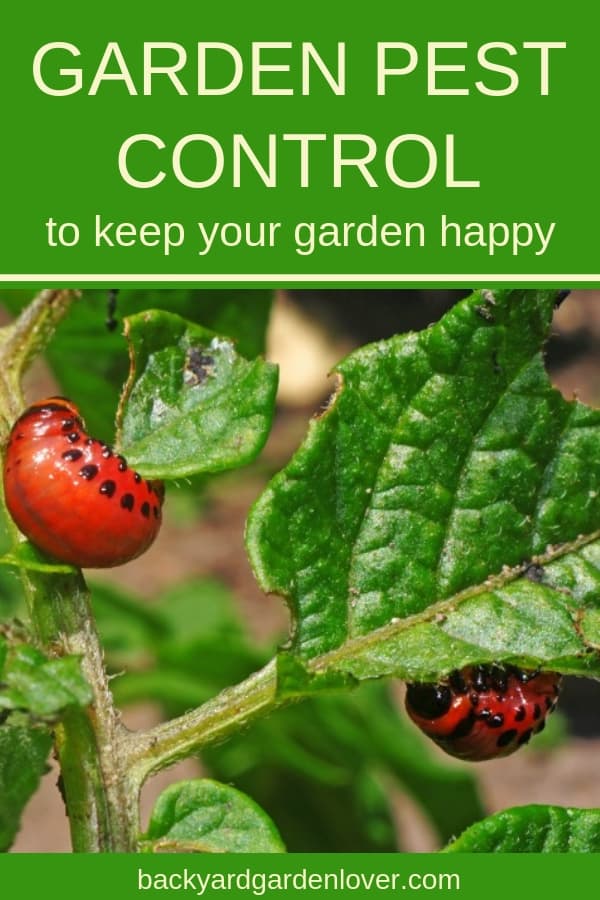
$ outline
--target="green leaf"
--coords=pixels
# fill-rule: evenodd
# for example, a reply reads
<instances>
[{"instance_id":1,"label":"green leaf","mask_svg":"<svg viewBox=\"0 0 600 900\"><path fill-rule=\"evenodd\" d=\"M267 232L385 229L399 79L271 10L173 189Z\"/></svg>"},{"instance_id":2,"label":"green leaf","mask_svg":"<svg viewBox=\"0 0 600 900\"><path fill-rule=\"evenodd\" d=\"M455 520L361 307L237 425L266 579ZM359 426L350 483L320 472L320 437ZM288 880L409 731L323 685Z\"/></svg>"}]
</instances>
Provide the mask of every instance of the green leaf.
<instances>
[{"instance_id":1,"label":"green leaf","mask_svg":"<svg viewBox=\"0 0 600 900\"><path fill-rule=\"evenodd\" d=\"M600 811L595 809L566 808L555 806L530 805L505 810L472 826L446 848L445 852L504 852L569 853L578 852L595 853L600 852Z\"/></svg>"},{"instance_id":2,"label":"green leaf","mask_svg":"<svg viewBox=\"0 0 600 900\"><path fill-rule=\"evenodd\" d=\"M498 587L479 586L466 594L435 604L423 614L393 622L365 637L349 641L340 649L314 661L315 670L333 668L359 679L386 675L414 681L431 681L445 673L472 663L507 661L531 669L539 667L564 673L600 678L600 661L595 631L596 609L600 602L600 541L596 540L571 551L545 566L544 583L531 582L526 576L498 583ZM579 579L575 584L570 576L575 572Z\"/></svg>"},{"instance_id":3,"label":"green leaf","mask_svg":"<svg viewBox=\"0 0 600 900\"><path fill-rule=\"evenodd\" d=\"M92 434L109 442L113 440L115 414L121 389L128 372L127 348L120 327L113 331L106 329L107 290L86 291L79 301L73 305L47 350L47 358L61 386L61 391L74 400L83 412L86 423ZM122 290L118 294L117 321L150 308L163 308L233 338L240 353L250 359L264 352L266 331L272 300L272 292L267 290L222 291L218 290ZM15 315L32 299L29 291L1 291L0 300Z\"/></svg>"},{"instance_id":4,"label":"green leaf","mask_svg":"<svg viewBox=\"0 0 600 900\"><path fill-rule=\"evenodd\" d=\"M25 718L14 713L0 728L0 796L3 800L0 804L0 851L5 851L10 847L19 828L22 811L37 787L41 776L45 772L47 758L52 744L51 734L47 728L40 726L32 727Z\"/></svg>"},{"instance_id":5,"label":"green leaf","mask_svg":"<svg viewBox=\"0 0 600 900\"><path fill-rule=\"evenodd\" d=\"M243 853L247 852L280 853L286 850L272 821L248 796L231 787L205 778L174 784L161 794L154 808L145 839L152 841L154 850L168 849L174 851Z\"/></svg>"},{"instance_id":6,"label":"green leaf","mask_svg":"<svg viewBox=\"0 0 600 900\"><path fill-rule=\"evenodd\" d=\"M600 527L600 412L564 400L547 379L541 351L550 329L555 293L543 291L480 291L458 304L437 324L420 333L400 336L359 349L338 366L339 388L327 411L311 423L307 439L286 468L276 476L252 510L247 527L247 548L261 587L286 598L294 619L291 650L313 675L334 671L360 679L390 675L428 681L469 663L503 660L600 676L597 646L600 591L597 532ZM546 569L540 584L522 563L536 560Z\"/></svg>"},{"instance_id":7,"label":"green leaf","mask_svg":"<svg viewBox=\"0 0 600 900\"><path fill-rule=\"evenodd\" d=\"M73 705L84 706L90 703L92 699L91 689L81 673L80 662L77 657L69 656L49 660L36 648L23 644L8 646L4 637L0 636L0 646L5 654L4 664L0 672L2 683L0 690L0 709L14 709L25 710L36 716L44 717L56 715L65 708Z\"/></svg>"},{"instance_id":8,"label":"green leaf","mask_svg":"<svg viewBox=\"0 0 600 900\"><path fill-rule=\"evenodd\" d=\"M152 310L126 320L126 331L131 350L132 372L120 409L118 443L126 454L130 463L148 477L177 477L234 468L252 460L261 450L268 435L273 414L277 380L277 368L261 359L249 361L238 355L232 341L170 313Z\"/></svg>"}]
</instances>

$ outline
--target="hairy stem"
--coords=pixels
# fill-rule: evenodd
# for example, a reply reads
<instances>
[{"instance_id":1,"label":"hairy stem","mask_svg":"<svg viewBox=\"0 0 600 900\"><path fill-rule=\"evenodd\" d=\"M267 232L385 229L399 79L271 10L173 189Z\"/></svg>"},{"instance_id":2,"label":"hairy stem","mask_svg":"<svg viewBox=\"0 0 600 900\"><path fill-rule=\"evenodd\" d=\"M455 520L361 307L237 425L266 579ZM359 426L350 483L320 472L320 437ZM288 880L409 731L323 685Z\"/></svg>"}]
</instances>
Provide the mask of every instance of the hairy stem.
<instances>
[{"instance_id":1,"label":"hairy stem","mask_svg":"<svg viewBox=\"0 0 600 900\"><path fill-rule=\"evenodd\" d=\"M134 851L138 829L137 794L123 763L123 747L125 731L118 719L109 688L86 586L81 575L45 575L26 573L26 588L39 640L46 652L59 656L72 654L80 656L82 671L92 689L93 701L88 709L68 708L56 730L56 745L74 849L81 852Z\"/></svg>"},{"instance_id":2,"label":"hairy stem","mask_svg":"<svg viewBox=\"0 0 600 900\"><path fill-rule=\"evenodd\" d=\"M22 568L21 577L34 630L39 644L48 655L59 656L73 654L79 656L83 673L92 689L93 701L88 709L67 708L55 730L55 740L74 851L126 851L135 849L137 830L137 792L122 764L121 746L125 732L117 718L107 680L87 589L80 573L43 572ZM26 307L13 323L0 329L0 436L5 437L12 423L24 409L21 379L30 362L42 351L62 318L78 295L74 291L44 290ZM10 538L15 551L23 538L12 521L7 519Z\"/></svg>"}]
</instances>

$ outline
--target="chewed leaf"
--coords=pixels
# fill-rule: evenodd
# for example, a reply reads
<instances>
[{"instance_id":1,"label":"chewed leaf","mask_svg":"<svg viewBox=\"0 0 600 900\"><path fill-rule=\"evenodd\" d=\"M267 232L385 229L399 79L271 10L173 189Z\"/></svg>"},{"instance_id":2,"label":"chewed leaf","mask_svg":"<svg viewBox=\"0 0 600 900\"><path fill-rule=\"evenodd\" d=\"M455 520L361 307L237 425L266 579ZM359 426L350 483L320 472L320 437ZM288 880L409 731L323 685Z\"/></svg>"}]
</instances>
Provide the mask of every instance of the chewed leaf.
<instances>
[{"instance_id":1,"label":"chewed leaf","mask_svg":"<svg viewBox=\"0 0 600 900\"><path fill-rule=\"evenodd\" d=\"M86 422L91 433L108 442L114 439L114 414L122 384L127 376L127 353L121 330L122 319L155 307L162 308L234 339L239 353L249 358L264 352L265 337L272 299L271 290L148 289L129 289L124 286L118 292L115 329L107 328L108 298L106 289L84 290L80 298L72 306L46 351L46 356L64 394L72 398L85 413ZM17 315L31 299L30 291L2 290L1 302L12 314Z\"/></svg>"},{"instance_id":2,"label":"chewed leaf","mask_svg":"<svg viewBox=\"0 0 600 900\"><path fill-rule=\"evenodd\" d=\"M234 468L250 461L260 452L270 429L277 385L277 367L260 358L250 361L239 355L233 342L173 314L158 310L151 310L126 319L125 323L131 358L131 375L120 407L118 443L131 465L148 477L171 478Z\"/></svg>"},{"instance_id":3,"label":"chewed leaf","mask_svg":"<svg viewBox=\"0 0 600 900\"><path fill-rule=\"evenodd\" d=\"M445 852L558 853L576 852L595 853L600 852L600 811L595 809L566 808L555 806L532 805L508 809L481 821L470 827L456 840L447 847Z\"/></svg>"},{"instance_id":4,"label":"chewed leaf","mask_svg":"<svg viewBox=\"0 0 600 900\"><path fill-rule=\"evenodd\" d=\"M455 306L440 322L420 333L401 336L359 349L338 366L339 389L326 413L312 422L306 440L287 467L273 480L250 514L247 533L249 555L262 588L286 597L294 619L291 650L311 672L340 670L360 679L395 673L404 677L438 676L469 661L510 660L600 675L597 647L600 584L594 538L600 527L600 413L577 402L568 402L551 386L540 354L549 332L556 293L541 291L480 291ZM546 573L539 581L515 568L538 557Z\"/></svg>"},{"instance_id":5,"label":"chewed leaf","mask_svg":"<svg viewBox=\"0 0 600 900\"><path fill-rule=\"evenodd\" d=\"M191 852L276 853L286 852L281 839L271 819L249 797L233 788L208 779L199 779L174 784L161 794L155 806L145 839L152 842L152 850L175 850Z\"/></svg>"}]
</instances>

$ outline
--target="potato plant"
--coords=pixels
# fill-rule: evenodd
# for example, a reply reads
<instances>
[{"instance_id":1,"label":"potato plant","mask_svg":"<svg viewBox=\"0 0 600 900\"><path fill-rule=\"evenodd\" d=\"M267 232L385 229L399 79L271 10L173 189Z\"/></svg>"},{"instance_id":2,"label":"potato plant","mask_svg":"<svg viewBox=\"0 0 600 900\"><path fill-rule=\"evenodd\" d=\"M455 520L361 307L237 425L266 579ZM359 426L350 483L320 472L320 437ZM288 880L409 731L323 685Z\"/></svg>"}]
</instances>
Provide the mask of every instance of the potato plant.
<instances>
[{"instance_id":1,"label":"potato plant","mask_svg":"<svg viewBox=\"0 0 600 900\"><path fill-rule=\"evenodd\" d=\"M568 402L551 386L542 354L559 291L482 290L459 302L435 326L361 347L336 366L337 386L328 406L310 421L306 437L287 465L273 477L248 514L245 546L260 588L285 600L291 615L290 633L277 648L257 644L244 630L227 588L209 578L193 578L168 590L153 605L45 553L26 540L6 513L0 572L0 847L8 850L19 828L21 815L54 751L60 766L60 783L75 851L282 852L288 850L391 850L397 847L388 787L398 785L420 805L446 851L600 850L600 811L544 806L513 808L485 819L471 771L446 764L430 752L391 696L392 681L437 683L468 666L488 664L598 678L600 669L600 413L577 401ZM275 409L277 370L262 357L271 299L267 292L123 291L118 301L126 341L102 322L106 293L52 290L26 302L16 291L1 298L15 318L0 331L0 425L5 448L10 429L26 406L22 380L33 360L44 353L64 393L78 404L90 433L111 444L144 479L163 480L169 493L202 493L209 478L254 461L268 437ZM158 799L148 823L140 823L139 793L147 779L181 759L200 755L210 776L171 784ZM144 698L162 703L165 721L146 731L132 732L122 724L119 707ZM99 524L90 514L89 541Z\"/></svg>"}]
</instances>

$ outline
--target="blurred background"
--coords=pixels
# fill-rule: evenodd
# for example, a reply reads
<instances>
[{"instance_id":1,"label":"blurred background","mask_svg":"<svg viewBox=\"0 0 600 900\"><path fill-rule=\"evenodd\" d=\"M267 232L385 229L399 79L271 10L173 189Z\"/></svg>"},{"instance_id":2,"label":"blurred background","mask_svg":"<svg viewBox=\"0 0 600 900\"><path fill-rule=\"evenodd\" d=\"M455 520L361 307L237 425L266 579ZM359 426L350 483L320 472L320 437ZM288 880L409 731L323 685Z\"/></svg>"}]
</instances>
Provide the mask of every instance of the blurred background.
<instances>
[{"instance_id":1,"label":"blurred background","mask_svg":"<svg viewBox=\"0 0 600 900\"><path fill-rule=\"evenodd\" d=\"M264 664L287 630L287 611L278 597L265 597L256 585L245 554L242 534L248 510L271 476L284 466L305 435L308 419L325 406L333 384L327 373L346 353L367 342L428 326L469 291L279 291L275 296L267 333L267 356L281 368L277 414L271 436L259 460L244 469L170 488L162 533L145 557L118 569L89 573L108 664L115 676L112 684L127 726L141 729L196 705ZM558 712L543 735L508 759L468 765L449 758L430 743L407 720L402 709L403 685L368 685L347 697L321 697L280 711L233 740L156 777L143 791L143 822L158 792L173 781L206 773L246 791L271 814L291 851L435 850L479 817L510 806L534 802L600 808L600 781L594 774L600 747L600 685L584 679L567 679ZM564 395L596 406L600 398L600 292L573 291L557 312L546 358L551 378ZM53 769L28 807L15 851L64 851L70 848L67 824ZM37 363L27 388L32 399L56 389L49 368ZM105 300L95 298L100 325L105 320ZM152 306L162 292L153 292Z\"/></svg>"}]
</instances>

